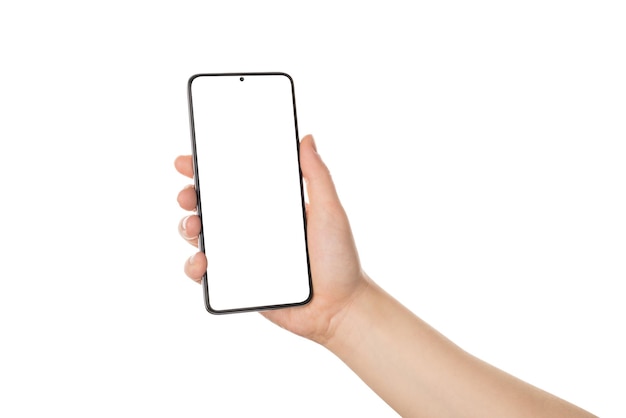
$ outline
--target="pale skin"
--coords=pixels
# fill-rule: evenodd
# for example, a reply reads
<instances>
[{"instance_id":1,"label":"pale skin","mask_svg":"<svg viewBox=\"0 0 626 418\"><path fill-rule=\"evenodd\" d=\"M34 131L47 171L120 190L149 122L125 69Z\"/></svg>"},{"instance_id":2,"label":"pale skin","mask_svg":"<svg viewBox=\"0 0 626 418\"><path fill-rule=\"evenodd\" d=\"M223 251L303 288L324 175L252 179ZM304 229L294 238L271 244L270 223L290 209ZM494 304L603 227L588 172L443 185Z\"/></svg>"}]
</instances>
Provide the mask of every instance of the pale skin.
<instances>
[{"instance_id":1,"label":"pale skin","mask_svg":"<svg viewBox=\"0 0 626 418\"><path fill-rule=\"evenodd\" d=\"M317 152L313 137L309 135L302 139L300 146L301 169L307 185L309 201L306 209L308 241L314 292L313 300L305 306L261 312L266 318L283 328L320 344L339 357L371 388L402 417L591 417L595 416L576 406L516 378L480 360L464 351L427 324L379 287L362 269L347 216L341 204L328 169ZM200 221L197 215L191 213L179 222L179 232L186 241L197 248ZM187 260L184 267L186 275L198 283L207 269L207 258L199 251ZM179 192L178 201L183 210L194 211L196 207L196 194L192 185ZM175 161L176 169L185 176L193 178L192 156L180 156Z\"/></svg>"}]
</instances>

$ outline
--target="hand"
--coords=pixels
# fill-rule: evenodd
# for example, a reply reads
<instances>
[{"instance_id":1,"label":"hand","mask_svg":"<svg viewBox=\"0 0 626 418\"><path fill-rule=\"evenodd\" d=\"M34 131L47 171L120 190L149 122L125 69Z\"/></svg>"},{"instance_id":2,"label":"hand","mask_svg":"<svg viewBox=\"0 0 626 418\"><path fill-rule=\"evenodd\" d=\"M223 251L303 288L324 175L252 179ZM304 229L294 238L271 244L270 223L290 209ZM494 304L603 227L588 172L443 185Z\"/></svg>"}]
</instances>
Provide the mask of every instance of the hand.
<instances>
[{"instance_id":1,"label":"hand","mask_svg":"<svg viewBox=\"0 0 626 418\"><path fill-rule=\"evenodd\" d=\"M306 210L309 253L313 286L313 299L308 305L261 312L264 316L285 329L322 344L326 344L332 337L338 325L349 309L351 303L370 285L371 281L362 270L347 216L339 200L329 171L317 152L313 137L309 135L303 138L300 145L300 162L303 175L307 185L309 200ZM201 225L198 215L189 215L179 222L179 231L185 240L197 247ZM196 253L185 264L185 274L199 283L206 270L207 260L203 253ZM192 185L183 189L178 196L178 202L182 208L191 211L196 209L196 194ZM193 178L192 156L179 156L175 162L176 169L185 176Z\"/></svg>"}]
</instances>

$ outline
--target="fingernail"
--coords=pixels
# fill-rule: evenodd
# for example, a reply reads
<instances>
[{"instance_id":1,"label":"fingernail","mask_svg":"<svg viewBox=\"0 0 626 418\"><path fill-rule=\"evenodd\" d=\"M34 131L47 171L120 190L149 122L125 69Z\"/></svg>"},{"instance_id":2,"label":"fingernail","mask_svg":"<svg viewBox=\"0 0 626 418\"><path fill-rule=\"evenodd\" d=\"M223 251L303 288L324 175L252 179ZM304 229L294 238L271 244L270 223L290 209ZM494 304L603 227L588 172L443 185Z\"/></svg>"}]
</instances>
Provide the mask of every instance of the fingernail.
<instances>
[{"instance_id":1,"label":"fingernail","mask_svg":"<svg viewBox=\"0 0 626 418\"><path fill-rule=\"evenodd\" d=\"M188 260L190 265L194 265L195 260L197 253L193 255L188 259L190 260Z\"/></svg>"},{"instance_id":2,"label":"fingernail","mask_svg":"<svg viewBox=\"0 0 626 418\"><path fill-rule=\"evenodd\" d=\"M189 219L189 216L187 216L183 218L181 226L183 232L188 238L187 231L187 223Z\"/></svg>"}]
</instances>

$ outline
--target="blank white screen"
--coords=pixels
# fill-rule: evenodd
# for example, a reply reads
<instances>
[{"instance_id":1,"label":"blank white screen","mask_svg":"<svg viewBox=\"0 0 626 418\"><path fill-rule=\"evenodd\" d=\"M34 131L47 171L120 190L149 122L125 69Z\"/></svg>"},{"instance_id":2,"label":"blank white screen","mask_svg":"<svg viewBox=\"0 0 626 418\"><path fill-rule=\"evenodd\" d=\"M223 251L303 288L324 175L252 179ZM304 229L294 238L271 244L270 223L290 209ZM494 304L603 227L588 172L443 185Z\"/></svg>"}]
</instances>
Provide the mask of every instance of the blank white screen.
<instances>
[{"instance_id":1,"label":"blank white screen","mask_svg":"<svg viewBox=\"0 0 626 418\"><path fill-rule=\"evenodd\" d=\"M217 311L263 307L304 302L310 296L310 285L298 158L298 147L291 79L284 75L207 75L194 78L191 84L198 181L200 191L204 246L208 261L206 280L210 308Z\"/></svg>"}]
</instances>

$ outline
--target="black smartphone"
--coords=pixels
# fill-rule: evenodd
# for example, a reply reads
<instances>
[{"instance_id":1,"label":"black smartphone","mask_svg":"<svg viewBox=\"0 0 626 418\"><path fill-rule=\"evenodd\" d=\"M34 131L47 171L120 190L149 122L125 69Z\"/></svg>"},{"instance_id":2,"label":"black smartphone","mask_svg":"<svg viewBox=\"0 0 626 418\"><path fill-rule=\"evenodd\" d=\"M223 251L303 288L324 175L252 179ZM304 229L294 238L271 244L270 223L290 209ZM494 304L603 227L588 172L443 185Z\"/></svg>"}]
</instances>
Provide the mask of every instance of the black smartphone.
<instances>
[{"instance_id":1,"label":"black smartphone","mask_svg":"<svg viewBox=\"0 0 626 418\"><path fill-rule=\"evenodd\" d=\"M312 285L307 244L304 190L299 161L299 142L293 79L288 74L276 72L195 74L188 80L188 96L197 208L202 224L198 248L207 255L208 269L202 280L206 307L209 312L217 314L275 309L306 304L312 298Z\"/></svg>"}]
</instances>

